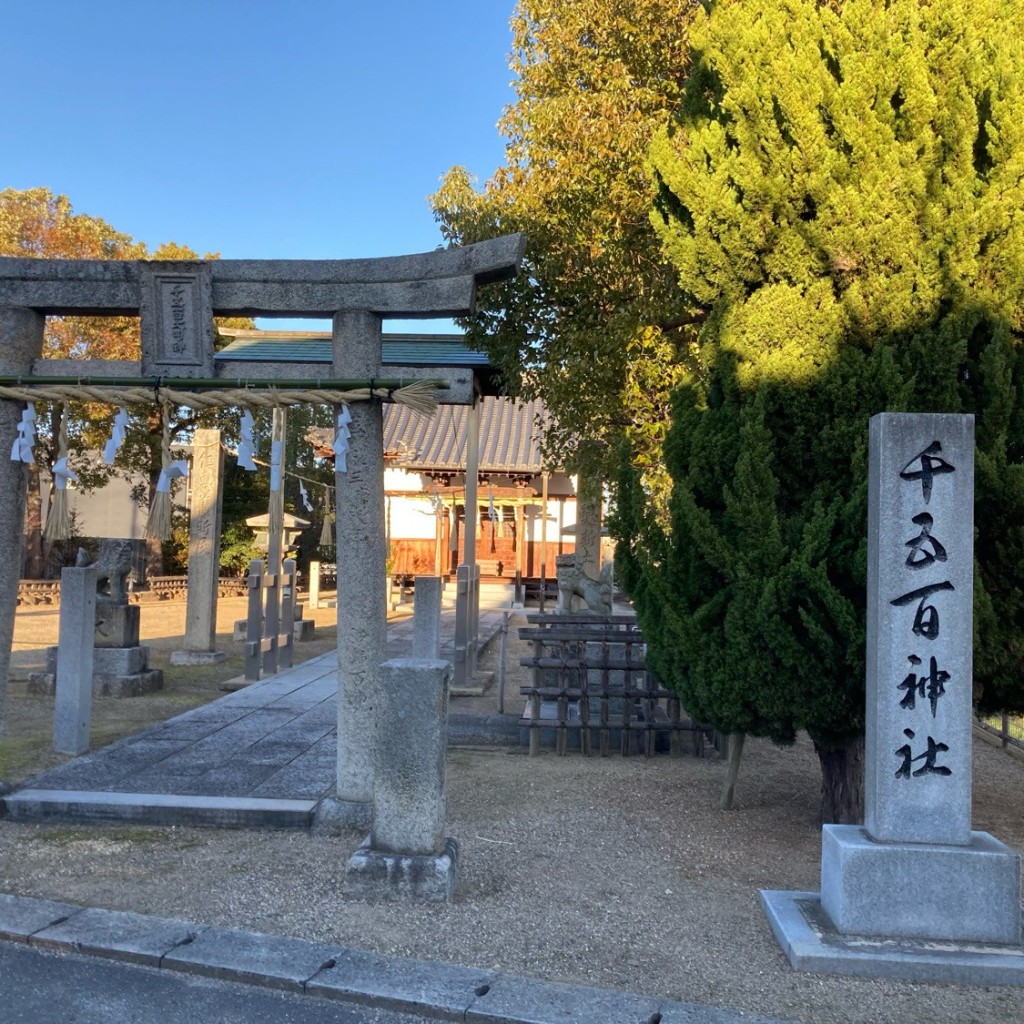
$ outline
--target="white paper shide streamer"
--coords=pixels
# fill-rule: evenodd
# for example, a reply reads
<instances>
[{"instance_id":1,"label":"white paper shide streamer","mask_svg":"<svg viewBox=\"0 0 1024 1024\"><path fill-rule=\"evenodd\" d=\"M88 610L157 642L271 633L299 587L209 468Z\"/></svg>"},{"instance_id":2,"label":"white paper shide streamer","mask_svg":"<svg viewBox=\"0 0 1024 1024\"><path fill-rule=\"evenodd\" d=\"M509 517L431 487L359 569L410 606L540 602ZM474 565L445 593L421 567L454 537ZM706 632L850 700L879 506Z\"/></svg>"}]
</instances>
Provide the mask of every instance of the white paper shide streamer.
<instances>
[{"instance_id":1,"label":"white paper shide streamer","mask_svg":"<svg viewBox=\"0 0 1024 1024\"><path fill-rule=\"evenodd\" d=\"M301 480L298 482L300 498L304 507L307 512L313 512L313 507L310 501L309 496Z\"/></svg>"},{"instance_id":2,"label":"white paper shide streamer","mask_svg":"<svg viewBox=\"0 0 1024 1024\"><path fill-rule=\"evenodd\" d=\"M243 409L240 420L240 438L237 451L237 462L240 467L251 472L257 472L257 467L254 460L256 451L253 437L254 421L252 413L247 409Z\"/></svg>"},{"instance_id":3,"label":"white paper shide streamer","mask_svg":"<svg viewBox=\"0 0 1024 1024\"><path fill-rule=\"evenodd\" d=\"M28 464L34 463L33 448L35 440L35 429L36 415L34 403L28 402L17 427L18 433L11 450L11 460Z\"/></svg>"},{"instance_id":4,"label":"white paper shide streamer","mask_svg":"<svg viewBox=\"0 0 1024 1024\"><path fill-rule=\"evenodd\" d=\"M333 450L335 457L335 470L339 473L347 473L347 455L351 433L348 425L353 421L347 404L343 404L337 417L335 438L333 444Z\"/></svg>"},{"instance_id":5,"label":"white paper shide streamer","mask_svg":"<svg viewBox=\"0 0 1024 1024\"><path fill-rule=\"evenodd\" d=\"M104 448L103 461L106 465L113 465L117 452L125 439L129 418L127 411L124 407L120 407L114 419L111 435Z\"/></svg>"},{"instance_id":6,"label":"white paper shide streamer","mask_svg":"<svg viewBox=\"0 0 1024 1024\"><path fill-rule=\"evenodd\" d=\"M170 493L173 479L182 478L187 477L189 470L189 465L187 461L183 460L177 460L161 470L155 489L155 493Z\"/></svg>"},{"instance_id":7,"label":"white paper shide streamer","mask_svg":"<svg viewBox=\"0 0 1024 1024\"><path fill-rule=\"evenodd\" d=\"M52 469L52 477L54 485L57 490L66 490L70 483L76 483L78 480L77 476L70 468L68 464L68 459L66 456L58 459L55 463Z\"/></svg>"}]
</instances>

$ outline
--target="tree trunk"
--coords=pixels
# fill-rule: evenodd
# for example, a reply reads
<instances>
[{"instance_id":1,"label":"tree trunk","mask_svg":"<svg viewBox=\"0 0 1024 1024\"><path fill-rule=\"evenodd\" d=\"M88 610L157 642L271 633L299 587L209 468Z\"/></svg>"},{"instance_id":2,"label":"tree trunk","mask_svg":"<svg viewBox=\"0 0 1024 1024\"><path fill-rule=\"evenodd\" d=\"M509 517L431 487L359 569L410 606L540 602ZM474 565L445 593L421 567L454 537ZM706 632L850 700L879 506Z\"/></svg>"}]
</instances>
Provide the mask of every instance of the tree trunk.
<instances>
[{"instance_id":1,"label":"tree trunk","mask_svg":"<svg viewBox=\"0 0 1024 1024\"><path fill-rule=\"evenodd\" d=\"M733 806L735 788L738 776L739 767L745 742L746 733L729 734L728 743L728 768L719 806L723 810L731 810Z\"/></svg>"},{"instance_id":2,"label":"tree trunk","mask_svg":"<svg viewBox=\"0 0 1024 1024\"><path fill-rule=\"evenodd\" d=\"M822 776L820 819L822 824L862 824L864 817L864 741L862 736L843 748L831 751L825 750L815 743L815 750L819 758Z\"/></svg>"},{"instance_id":3,"label":"tree trunk","mask_svg":"<svg viewBox=\"0 0 1024 1024\"><path fill-rule=\"evenodd\" d=\"M27 579L42 579L45 575L45 562L42 531L42 505L40 487L39 463L31 463L28 468L28 476L24 542L22 576Z\"/></svg>"}]
</instances>

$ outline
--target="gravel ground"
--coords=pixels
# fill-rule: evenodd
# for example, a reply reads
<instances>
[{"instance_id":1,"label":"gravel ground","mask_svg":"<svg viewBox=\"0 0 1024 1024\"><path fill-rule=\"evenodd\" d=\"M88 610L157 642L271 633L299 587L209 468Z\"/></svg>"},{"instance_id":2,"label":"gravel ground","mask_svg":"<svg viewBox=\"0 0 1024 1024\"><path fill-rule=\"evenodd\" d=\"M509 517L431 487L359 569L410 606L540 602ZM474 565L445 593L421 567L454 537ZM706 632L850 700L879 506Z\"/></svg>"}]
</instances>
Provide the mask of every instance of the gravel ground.
<instances>
[{"instance_id":1,"label":"gravel ground","mask_svg":"<svg viewBox=\"0 0 1024 1024\"><path fill-rule=\"evenodd\" d=\"M734 812L717 809L725 765L713 760L590 758L459 749L449 755L449 832L463 844L463 879L453 905L407 907L352 900L344 896L344 864L364 835L353 830L335 835L120 827L36 826L0 821L0 891L303 937L381 952L496 969L520 975L603 986L811 1022L863 1022L869 1024L1024 1021L1024 989L929 985L793 973L771 934L757 897L760 888L816 890L820 866L820 830L816 822L819 780L816 757L806 740L785 751L761 741L747 742ZM1024 764L978 741L975 748L975 825L1024 850Z\"/></svg>"}]
</instances>

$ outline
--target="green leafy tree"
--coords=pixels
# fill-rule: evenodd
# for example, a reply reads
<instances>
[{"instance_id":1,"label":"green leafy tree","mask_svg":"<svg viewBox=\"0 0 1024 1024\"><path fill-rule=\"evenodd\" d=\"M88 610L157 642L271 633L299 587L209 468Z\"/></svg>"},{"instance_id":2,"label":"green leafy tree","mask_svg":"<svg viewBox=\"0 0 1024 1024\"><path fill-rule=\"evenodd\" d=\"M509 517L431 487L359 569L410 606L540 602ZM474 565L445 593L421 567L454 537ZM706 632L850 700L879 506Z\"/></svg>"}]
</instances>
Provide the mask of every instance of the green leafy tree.
<instances>
[{"instance_id":1,"label":"green leafy tree","mask_svg":"<svg viewBox=\"0 0 1024 1024\"><path fill-rule=\"evenodd\" d=\"M786 743L806 729L822 758L824 820L858 821L864 697L867 420L878 411L969 412L977 417L976 698L982 708L1024 708L1021 641L1024 605L1014 571L1024 553L1020 338L1024 300L1024 10L1015 0L887 0L851 0L832 6L805 0L746 0L712 7L691 30L696 59L684 104L650 149L658 195L654 223L683 289L706 312L693 369L676 396L674 424L664 450L673 481L670 534L656 537L642 500L620 505L621 551L660 674L679 689L690 712L730 732L748 732ZM621 493L636 495L635 478Z\"/></svg>"},{"instance_id":2,"label":"green leafy tree","mask_svg":"<svg viewBox=\"0 0 1024 1024\"><path fill-rule=\"evenodd\" d=\"M523 230L528 237L524 271L514 281L482 290L476 317L467 322L469 335L501 368L509 393L542 398L556 421L545 435L549 456L565 465L578 466L583 455L605 464L623 432L631 434L636 459L656 484L660 476L658 454L668 420L669 395L693 336L693 312L676 285L675 274L661 252L648 216L655 189L644 165L650 140L680 103L689 70L688 25L698 4L691 0L519 0L512 21L515 100L498 125L507 140L507 161L479 192L464 168L452 168L431 200L446 239L464 244L505 232ZM578 448L581 437L595 443Z\"/></svg>"}]
</instances>

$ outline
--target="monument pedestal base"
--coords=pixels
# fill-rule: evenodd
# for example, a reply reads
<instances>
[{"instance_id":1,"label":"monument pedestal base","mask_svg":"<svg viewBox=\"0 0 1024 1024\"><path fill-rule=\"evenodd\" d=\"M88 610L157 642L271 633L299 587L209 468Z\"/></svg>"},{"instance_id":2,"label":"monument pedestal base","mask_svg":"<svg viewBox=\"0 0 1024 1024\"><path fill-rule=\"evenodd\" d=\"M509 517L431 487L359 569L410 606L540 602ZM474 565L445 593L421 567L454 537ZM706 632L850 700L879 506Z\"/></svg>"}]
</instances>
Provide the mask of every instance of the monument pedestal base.
<instances>
[{"instance_id":1,"label":"monument pedestal base","mask_svg":"<svg viewBox=\"0 0 1024 1024\"><path fill-rule=\"evenodd\" d=\"M860 826L824 825L822 837L821 904L839 933L883 937L1018 944L1021 940L1020 855L987 833L972 832L968 846L877 842Z\"/></svg>"},{"instance_id":2,"label":"monument pedestal base","mask_svg":"<svg viewBox=\"0 0 1024 1024\"><path fill-rule=\"evenodd\" d=\"M442 853L435 855L416 855L375 851L370 845L371 840L368 836L351 857L346 868L346 893L353 897L389 901L411 900L439 902L450 902L458 882L460 853L458 842L451 837L447 838Z\"/></svg>"},{"instance_id":3,"label":"monument pedestal base","mask_svg":"<svg viewBox=\"0 0 1024 1024\"><path fill-rule=\"evenodd\" d=\"M795 970L876 978L897 978L909 981L972 985L1003 985L1024 986L1024 948L1020 944L960 943L908 939L878 938L840 933L823 910L818 893L761 890L762 902L775 937Z\"/></svg>"}]
</instances>

